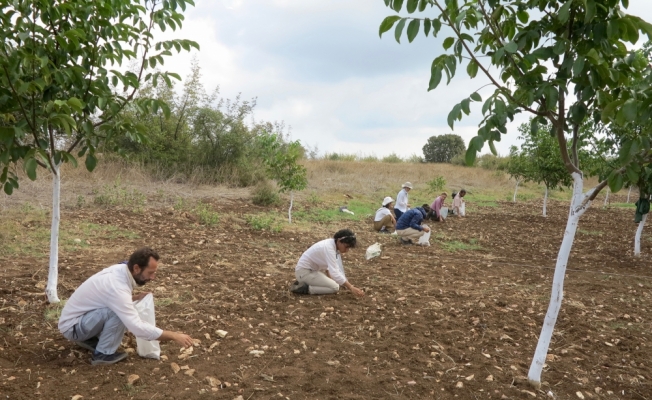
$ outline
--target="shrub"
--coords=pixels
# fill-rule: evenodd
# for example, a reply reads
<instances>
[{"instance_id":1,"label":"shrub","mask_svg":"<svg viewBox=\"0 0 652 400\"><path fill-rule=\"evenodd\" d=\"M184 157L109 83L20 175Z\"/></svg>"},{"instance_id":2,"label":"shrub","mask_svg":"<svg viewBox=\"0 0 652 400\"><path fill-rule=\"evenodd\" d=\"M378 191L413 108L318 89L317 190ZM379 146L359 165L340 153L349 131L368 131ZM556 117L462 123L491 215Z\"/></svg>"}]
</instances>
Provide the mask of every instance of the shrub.
<instances>
[{"instance_id":1,"label":"shrub","mask_svg":"<svg viewBox=\"0 0 652 400\"><path fill-rule=\"evenodd\" d=\"M273 232L279 232L282 230L282 226L278 223L273 215L265 214L258 214L256 215L246 215L245 219L252 228L256 230L265 230Z\"/></svg>"},{"instance_id":2,"label":"shrub","mask_svg":"<svg viewBox=\"0 0 652 400\"><path fill-rule=\"evenodd\" d=\"M257 205L262 206L278 205L280 202L280 198L278 192L274 186L268 181L262 181L252 190L252 202Z\"/></svg>"},{"instance_id":3,"label":"shrub","mask_svg":"<svg viewBox=\"0 0 652 400\"><path fill-rule=\"evenodd\" d=\"M509 157L504 157L496 156L492 154L484 154L476 159L476 165L488 170L495 170L506 171L509 161Z\"/></svg>"},{"instance_id":4,"label":"shrub","mask_svg":"<svg viewBox=\"0 0 652 400\"><path fill-rule=\"evenodd\" d=\"M391 154L382 158L382 162L389 163L402 163L403 161L403 159L394 153Z\"/></svg>"},{"instance_id":5,"label":"shrub","mask_svg":"<svg viewBox=\"0 0 652 400\"><path fill-rule=\"evenodd\" d=\"M437 193L443 191L444 188L446 184L446 179L442 176L437 176L427 183L428 187L428 192L431 193Z\"/></svg>"},{"instance_id":6,"label":"shrub","mask_svg":"<svg viewBox=\"0 0 652 400\"><path fill-rule=\"evenodd\" d=\"M217 212L213 211L205 204L198 204L196 208L193 211L199 220L201 224L209 226L213 226L219 222L219 215Z\"/></svg>"}]
</instances>

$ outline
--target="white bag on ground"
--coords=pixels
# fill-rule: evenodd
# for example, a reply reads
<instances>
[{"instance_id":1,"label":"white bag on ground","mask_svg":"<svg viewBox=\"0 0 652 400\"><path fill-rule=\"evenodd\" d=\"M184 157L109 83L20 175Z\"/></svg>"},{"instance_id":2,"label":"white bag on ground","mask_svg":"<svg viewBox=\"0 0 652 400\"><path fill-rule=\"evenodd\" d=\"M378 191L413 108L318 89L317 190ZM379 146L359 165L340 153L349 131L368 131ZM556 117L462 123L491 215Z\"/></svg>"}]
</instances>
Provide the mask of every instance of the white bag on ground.
<instances>
[{"instance_id":1,"label":"white bag on ground","mask_svg":"<svg viewBox=\"0 0 652 400\"><path fill-rule=\"evenodd\" d=\"M431 231L424 233L419 239L419 240L417 244L421 245L430 246L429 240L431 233ZM427 225L422 225L423 227L427 227Z\"/></svg>"},{"instance_id":2,"label":"white bag on ground","mask_svg":"<svg viewBox=\"0 0 652 400\"><path fill-rule=\"evenodd\" d=\"M142 321L155 326L155 315L153 295L150 293L141 300L136 302L134 305ZM139 356L146 358L160 359L160 345L158 340L148 341L143 339L137 338L137 351Z\"/></svg>"},{"instance_id":3,"label":"white bag on ground","mask_svg":"<svg viewBox=\"0 0 652 400\"><path fill-rule=\"evenodd\" d=\"M440 216L444 219L446 219L449 211L448 207L442 207L440 210Z\"/></svg>"},{"instance_id":4,"label":"white bag on ground","mask_svg":"<svg viewBox=\"0 0 652 400\"><path fill-rule=\"evenodd\" d=\"M460 207L460 214L463 218L465 215L465 202L462 202L462 205Z\"/></svg>"},{"instance_id":5,"label":"white bag on ground","mask_svg":"<svg viewBox=\"0 0 652 400\"><path fill-rule=\"evenodd\" d=\"M381 245L378 243L374 243L374 244L368 247L366 251L366 260L368 260L375 257L380 256L381 252Z\"/></svg>"}]
</instances>

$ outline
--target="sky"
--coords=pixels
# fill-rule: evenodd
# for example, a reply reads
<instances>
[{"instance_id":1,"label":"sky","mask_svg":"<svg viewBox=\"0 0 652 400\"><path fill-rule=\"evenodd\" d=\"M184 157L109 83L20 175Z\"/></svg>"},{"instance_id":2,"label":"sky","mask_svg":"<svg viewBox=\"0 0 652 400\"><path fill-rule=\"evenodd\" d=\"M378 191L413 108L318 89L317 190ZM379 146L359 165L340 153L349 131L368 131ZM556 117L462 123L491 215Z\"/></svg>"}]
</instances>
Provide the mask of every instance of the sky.
<instances>
[{"instance_id":1,"label":"sky","mask_svg":"<svg viewBox=\"0 0 652 400\"><path fill-rule=\"evenodd\" d=\"M196 57L202 70L202 83L211 90L219 85L221 97L234 99L239 93L245 99L256 98L255 121L281 121L291 128L291 138L310 148L317 148L321 154L334 152L382 157L394 153L400 156L422 155L422 147L431 136L449 133L459 134L467 143L476 134L481 115L480 105L471 108L471 114L456 123L453 132L447 124L447 116L454 105L489 82L480 75L471 81L463 68L447 86L444 79L437 89L427 92L431 61L444 51L440 43L446 35L425 38L422 33L410 44L404 34L400 45L395 41L392 30L379 39L378 28L384 17L395 14L379 0L195 0L196 6L188 8L182 29L157 35L159 39L180 38L198 41L201 50L166 58L165 69L187 76L192 58ZM516 128L528 118L521 114L508 127L508 132L496 147L500 154L507 154L511 145L518 144ZM631 0L627 12L652 22L652 0ZM488 88L480 94L491 93Z\"/></svg>"}]
</instances>

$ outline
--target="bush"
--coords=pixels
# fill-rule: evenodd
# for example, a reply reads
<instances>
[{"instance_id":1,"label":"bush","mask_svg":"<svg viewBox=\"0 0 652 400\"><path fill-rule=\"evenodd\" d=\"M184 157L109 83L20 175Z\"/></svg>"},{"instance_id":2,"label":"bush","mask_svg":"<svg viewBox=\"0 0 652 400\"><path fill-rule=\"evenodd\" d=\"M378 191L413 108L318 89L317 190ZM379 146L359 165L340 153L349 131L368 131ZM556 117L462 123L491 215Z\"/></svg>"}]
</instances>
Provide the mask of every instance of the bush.
<instances>
[{"instance_id":1,"label":"bush","mask_svg":"<svg viewBox=\"0 0 652 400\"><path fill-rule=\"evenodd\" d=\"M506 171L509 161L509 157L504 157L496 156L492 154L484 154L476 159L476 165L481 167L484 169Z\"/></svg>"},{"instance_id":2,"label":"bush","mask_svg":"<svg viewBox=\"0 0 652 400\"><path fill-rule=\"evenodd\" d=\"M192 211L197 217L199 219L200 223L209 226L213 226L219 222L219 216L217 212L213 211L205 204L198 204L196 208Z\"/></svg>"},{"instance_id":3,"label":"bush","mask_svg":"<svg viewBox=\"0 0 652 400\"><path fill-rule=\"evenodd\" d=\"M416 154L412 154L412 155L408 157L405 161L409 163L424 163L425 161L423 157Z\"/></svg>"},{"instance_id":4,"label":"bush","mask_svg":"<svg viewBox=\"0 0 652 400\"><path fill-rule=\"evenodd\" d=\"M326 153L324 157L326 160L339 161L355 161L357 160L357 156L355 154L335 153Z\"/></svg>"},{"instance_id":5,"label":"bush","mask_svg":"<svg viewBox=\"0 0 652 400\"><path fill-rule=\"evenodd\" d=\"M280 204L280 198L278 192L274 186L268 181L262 181L252 190L252 201L255 205L264 206L276 205Z\"/></svg>"},{"instance_id":6,"label":"bush","mask_svg":"<svg viewBox=\"0 0 652 400\"><path fill-rule=\"evenodd\" d=\"M403 161L403 159L394 153L391 154L382 158L382 162L389 163L402 163Z\"/></svg>"},{"instance_id":7,"label":"bush","mask_svg":"<svg viewBox=\"0 0 652 400\"><path fill-rule=\"evenodd\" d=\"M265 230L273 232L279 232L282 230L282 226L278 223L273 215L265 214L259 214L257 215L246 215L245 219L252 228L256 230Z\"/></svg>"},{"instance_id":8,"label":"bush","mask_svg":"<svg viewBox=\"0 0 652 400\"><path fill-rule=\"evenodd\" d=\"M442 176L437 176L427 183L428 187L428 192L431 193L437 193L442 192L446 184L446 179Z\"/></svg>"},{"instance_id":9,"label":"bush","mask_svg":"<svg viewBox=\"0 0 652 400\"><path fill-rule=\"evenodd\" d=\"M456 156L451 159L450 162L451 164L461 166L469 166L466 164L465 157L465 152L462 152ZM473 166L475 166L477 162L477 157L475 162Z\"/></svg>"}]
</instances>

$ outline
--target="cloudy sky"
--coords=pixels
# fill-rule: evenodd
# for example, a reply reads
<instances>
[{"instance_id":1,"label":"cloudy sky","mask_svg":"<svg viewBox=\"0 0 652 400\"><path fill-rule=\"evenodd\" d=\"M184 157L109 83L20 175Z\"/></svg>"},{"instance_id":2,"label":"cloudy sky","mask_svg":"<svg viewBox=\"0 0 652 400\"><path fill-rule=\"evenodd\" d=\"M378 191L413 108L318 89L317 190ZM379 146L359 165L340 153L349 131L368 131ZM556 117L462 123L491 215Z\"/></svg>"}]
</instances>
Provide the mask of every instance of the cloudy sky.
<instances>
[{"instance_id":1,"label":"cloudy sky","mask_svg":"<svg viewBox=\"0 0 652 400\"><path fill-rule=\"evenodd\" d=\"M441 39L419 36L410 45L405 37L400 45L393 39L393 30L379 39L378 28L383 18L394 13L380 0L195 0L197 6L187 11L183 29L174 33L173 37L195 40L200 44L202 51L177 55L165 63L168 70L187 75L193 55L197 57L203 73L203 81L208 88L219 86L222 97L233 98L241 92L243 98L257 98L256 121L283 121L291 127L292 137L311 147L317 146L320 152L339 152L381 156L395 153L401 156L421 155L423 146L430 136L450 133L446 118L452 106L486 83L479 77L471 81L462 69L448 87L443 82L435 91L427 92L431 61L442 52ZM466 142L475 135L481 111L478 107L456 125L453 132L462 136ZM628 12L652 22L652 0L631 0ZM504 155L516 141L516 127L522 120L516 121L496 149Z\"/></svg>"}]
</instances>

